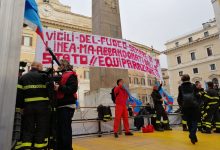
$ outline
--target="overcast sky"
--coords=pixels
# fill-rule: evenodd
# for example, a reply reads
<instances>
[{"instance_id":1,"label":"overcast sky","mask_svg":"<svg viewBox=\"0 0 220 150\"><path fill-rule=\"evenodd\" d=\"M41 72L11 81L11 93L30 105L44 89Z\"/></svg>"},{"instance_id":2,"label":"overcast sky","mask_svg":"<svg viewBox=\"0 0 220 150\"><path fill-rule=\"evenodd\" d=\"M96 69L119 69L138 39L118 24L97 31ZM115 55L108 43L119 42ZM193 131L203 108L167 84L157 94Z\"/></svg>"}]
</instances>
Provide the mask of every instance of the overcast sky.
<instances>
[{"instance_id":1,"label":"overcast sky","mask_svg":"<svg viewBox=\"0 0 220 150\"><path fill-rule=\"evenodd\" d=\"M211 0L119 0L120 2L121 19L122 25L123 38L150 46L153 45L154 48L160 51L166 50L164 44L167 41L185 33L187 33L201 27L202 23L206 22L210 19L214 18L214 12L212 7ZM91 16L91 0L59 0L64 4L68 5L72 7L72 12L82 14L87 16ZM161 61L162 67L167 67L165 57L161 57Z\"/></svg>"}]
</instances>

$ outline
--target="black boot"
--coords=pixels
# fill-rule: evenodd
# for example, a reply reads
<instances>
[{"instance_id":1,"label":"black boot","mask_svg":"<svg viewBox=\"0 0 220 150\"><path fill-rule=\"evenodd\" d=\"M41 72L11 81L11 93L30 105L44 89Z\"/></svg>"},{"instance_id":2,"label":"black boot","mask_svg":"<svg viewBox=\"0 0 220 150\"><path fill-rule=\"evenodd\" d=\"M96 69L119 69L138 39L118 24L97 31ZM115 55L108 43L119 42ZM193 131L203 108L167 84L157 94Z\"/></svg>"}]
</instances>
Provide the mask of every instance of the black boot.
<instances>
[{"instance_id":1,"label":"black boot","mask_svg":"<svg viewBox=\"0 0 220 150\"><path fill-rule=\"evenodd\" d=\"M155 130L158 131L163 132L165 130L160 126L162 125L156 125L156 126Z\"/></svg>"},{"instance_id":2,"label":"black boot","mask_svg":"<svg viewBox=\"0 0 220 150\"><path fill-rule=\"evenodd\" d=\"M118 135L118 133L114 133L114 137L116 138L120 137Z\"/></svg>"},{"instance_id":3,"label":"black boot","mask_svg":"<svg viewBox=\"0 0 220 150\"><path fill-rule=\"evenodd\" d=\"M202 132L202 127L198 127L198 131Z\"/></svg>"},{"instance_id":4,"label":"black boot","mask_svg":"<svg viewBox=\"0 0 220 150\"><path fill-rule=\"evenodd\" d=\"M164 125L164 130L171 131L172 129L169 124L165 124L167 125Z\"/></svg>"},{"instance_id":5,"label":"black boot","mask_svg":"<svg viewBox=\"0 0 220 150\"><path fill-rule=\"evenodd\" d=\"M182 127L183 127L183 131L188 131L187 125L183 124Z\"/></svg>"},{"instance_id":6,"label":"black boot","mask_svg":"<svg viewBox=\"0 0 220 150\"><path fill-rule=\"evenodd\" d=\"M213 132L216 133L220 133L220 129L217 129Z\"/></svg>"},{"instance_id":7,"label":"black boot","mask_svg":"<svg viewBox=\"0 0 220 150\"><path fill-rule=\"evenodd\" d=\"M131 132L125 132L125 136L133 136L133 133Z\"/></svg>"},{"instance_id":8,"label":"black boot","mask_svg":"<svg viewBox=\"0 0 220 150\"><path fill-rule=\"evenodd\" d=\"M203 130L202 133L211 134L211 129L205 129L207 130Z\"/></svg>"},{"instance_id":9,"label":"black boot","mask_svg":"<svg viewBox=\"0 0 220 150\"><path fill-rule=\"evenodd\" d=\"M196 143L196 139L192 137L190 137L191 143L194 144Z\"/></svg>"}]
</instances>

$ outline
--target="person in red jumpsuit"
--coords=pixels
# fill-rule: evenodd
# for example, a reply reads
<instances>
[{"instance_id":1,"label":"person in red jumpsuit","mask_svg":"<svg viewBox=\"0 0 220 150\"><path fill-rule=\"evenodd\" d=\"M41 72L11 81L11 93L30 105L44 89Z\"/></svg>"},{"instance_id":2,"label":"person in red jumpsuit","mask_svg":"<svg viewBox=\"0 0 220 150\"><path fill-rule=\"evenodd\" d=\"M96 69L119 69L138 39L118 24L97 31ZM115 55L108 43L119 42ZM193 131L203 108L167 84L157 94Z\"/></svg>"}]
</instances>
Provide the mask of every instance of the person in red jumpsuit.
<instances>
[{"instance_id":1,"label":"person in red jumpsuit","mask_svg":"<svg viewBox=\"0 0 220 150\"><path fill-rule=\"evenodd\" d=\"M119 79L118 81L117 79L117 87L115 87L114 92L116 98L115 102L116 106L115 111L114 130L114 134L115 138L118 138L118 129L120 125L121 121L121 118L123 118L123 121L125 133L126 136L131 136L134 134L130 132L129 127L128 116L128 112L126 104L129 96L125 89L123 87L123 83L124 85L123 79Z\"/></svg>"}]
</instances>

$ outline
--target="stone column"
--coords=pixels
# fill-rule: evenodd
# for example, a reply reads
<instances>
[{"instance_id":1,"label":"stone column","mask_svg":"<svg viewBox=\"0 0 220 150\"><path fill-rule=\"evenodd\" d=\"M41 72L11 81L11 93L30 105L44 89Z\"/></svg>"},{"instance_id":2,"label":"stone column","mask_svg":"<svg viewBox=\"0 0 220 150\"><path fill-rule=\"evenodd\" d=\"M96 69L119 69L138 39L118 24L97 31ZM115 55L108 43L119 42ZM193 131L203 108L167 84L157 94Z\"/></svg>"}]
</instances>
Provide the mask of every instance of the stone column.
<instances>
[{"instance_id":1,"label":"stone column","mask_svg":"<svg viewBox=\"0 0 220 150\"><path fill-rule=\"evenodd\" d=\"M119 1L117 0L92 0L92 30L93 34L106 36L121 39L122 37L121 24L119 6ZM115 86L116 84L116 80L120 78L124 79L127 85L128 85L128 70L118 69L97 68L91 68L90 71L90 90L93 91L102 88L111 88Z\"/></svg>"},{"instance_id":2,"label":"stone column","mask_svg":"<svg viewBox=\"0 0 220 150\"><path fill-rule=\"evenodd\" d=\"M15 108L16 94L16 89L18 74L19 63L21 44L21 38L23 22L25 0L0 0L0 58L0 114L0 150L7 150L11 149L12 135Z\"/></svg>"},{"instance_id":3,"label":"stone column","mask_svg":"<svg viewBox=\"0 0 220 150\"><path fill-rule=\"evenodd\" d=\"M219 30L220 30L220 0L212 0L214 10L215 16Z\"/></svg>"}]
</instances>

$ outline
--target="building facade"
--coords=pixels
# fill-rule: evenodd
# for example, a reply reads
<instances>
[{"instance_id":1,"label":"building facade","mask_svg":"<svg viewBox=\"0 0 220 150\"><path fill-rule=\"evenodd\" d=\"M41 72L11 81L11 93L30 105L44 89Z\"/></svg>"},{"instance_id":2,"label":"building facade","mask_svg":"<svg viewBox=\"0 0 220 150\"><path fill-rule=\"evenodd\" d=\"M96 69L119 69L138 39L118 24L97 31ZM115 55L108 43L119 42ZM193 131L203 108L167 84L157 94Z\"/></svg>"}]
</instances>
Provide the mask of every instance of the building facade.
<instances>
[{"instance_id":1,"label":"building facade","mask_svg":"<svg viewBox=\"0 0 220 150\"><path fill-rule=\"evenodd\" d=\"M163 83L163 87L169 94L170 92L170 86L169 81L170 83L169 78L168 69L166 68L162 68L161 71L162 71Z\"/></svg>"},{"instance_id":2,"label":"building facade","mask_svg":"<svg viewBox=\"0 0 220 150\"><path fill-rule=\"evenodd\" d=\"M60 3L59 0L37 0L39 7L39 12L43 26L44 28L69 31L87 33L92 33L92 19L93 18L77 14L71 12L71 8ZM136 97L140 98L144 102L150 99L150 95L152 91L152 87L155 83L155 79L151 76L147 75L146 73L134 71L135 70L129 70L129 77L130 82L129 86L131 90L131 92L136 94ZM27 27L23 29L22 41L21 54L21 61L25 61L29 63L27 69L31 68L29 64L35 60L35 53L37 37L36 33L30 28ZM75 69L78 75L79 79L79 89L78 93L81 105L83 106L84 94L90 90L90 75L89 68L81 67ZM156 58L161 53L155 50L153 54L151 48L144 45L132 42L135 46L150 54L154 55Z\"/></svg>"},{"instance_id":3,"label":"building facade","mask_svg":"<svg viewBox=\"0 0 220 150\"><path fill-rule=\"evenodd\" d=\"M184 35L169 41L165 44L167 49L164 53L167 55L168 65L168 70L170 81L170 93L176 98L178 95L178 87L181 83L181 76L184 74L190 74L192 82L200 81L204 85L208 81L213 81L218 84L220 77L220 48L219 31L214 18L208 22L203 23L203 27L194 32Z\"/></svg>"}]
</instances>

